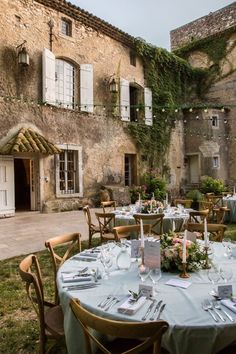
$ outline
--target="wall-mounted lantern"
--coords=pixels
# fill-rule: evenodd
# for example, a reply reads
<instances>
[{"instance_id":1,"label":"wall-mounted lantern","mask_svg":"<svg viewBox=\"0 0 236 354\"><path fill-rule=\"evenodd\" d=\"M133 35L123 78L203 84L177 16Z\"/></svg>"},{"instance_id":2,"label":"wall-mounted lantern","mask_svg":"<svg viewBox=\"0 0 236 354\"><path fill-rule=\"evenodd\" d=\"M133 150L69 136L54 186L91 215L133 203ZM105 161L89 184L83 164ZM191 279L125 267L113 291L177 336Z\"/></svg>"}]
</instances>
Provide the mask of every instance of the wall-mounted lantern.
<instances>
[{"instance_id":1,"label":"wall-mounted lantern","mask_svg":"<svg viewBox=\"0 0 236 354\"><path fill-rule=\"evenodd\" d=\"M20 65L27 66L29 65L29 55L25 47L26 46L24 46L27 41L25 39L24 42L20 44L20 45L16 47L17 52L17 56L18 62Z\"/></svg>"},{"instance_id":2,"label":"wall-mounted lantern","mask_svg":"<svg viewBox=\"0 0 236 354\"><path fill-rule=\"evenodd\" d=\"M109 86L109 91L112 93L117 93L119 89L119 87L117 82L114 78L110 81Z\"/></svg>"}]
</instances>

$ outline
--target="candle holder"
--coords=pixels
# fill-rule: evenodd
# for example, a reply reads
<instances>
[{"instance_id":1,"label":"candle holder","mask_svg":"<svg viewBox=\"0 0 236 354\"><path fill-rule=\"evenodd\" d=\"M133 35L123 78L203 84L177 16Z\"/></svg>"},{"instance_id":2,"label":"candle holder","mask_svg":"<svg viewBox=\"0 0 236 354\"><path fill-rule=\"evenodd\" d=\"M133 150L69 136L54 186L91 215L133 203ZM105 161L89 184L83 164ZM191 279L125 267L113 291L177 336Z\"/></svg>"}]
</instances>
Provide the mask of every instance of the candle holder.
<instances>
[{"instance_id":1,"label":"candle holder","mask_svg":"<svg viewBox=\"0 0 236 354\"><path fill-rule=\"evenodd\" d=\"M179 276L182 278L189 278L190 276L187 272L187 264L188 263L184 262L181 264L183 265L183 269L182 274L181 272Z\"/></svg>"},{"instance_id":2,"label":"candle holder","mask_svg":"<svg viewBox=\"0 0 236 354\"><path fill-rule=\"evenodd\" d=\"M211 267L209 263L209 246L204 246L204 250L206 258L205 259L205 263L204 263L202 268L205 269L210 269Z\"/></svg>"}]
</instances>

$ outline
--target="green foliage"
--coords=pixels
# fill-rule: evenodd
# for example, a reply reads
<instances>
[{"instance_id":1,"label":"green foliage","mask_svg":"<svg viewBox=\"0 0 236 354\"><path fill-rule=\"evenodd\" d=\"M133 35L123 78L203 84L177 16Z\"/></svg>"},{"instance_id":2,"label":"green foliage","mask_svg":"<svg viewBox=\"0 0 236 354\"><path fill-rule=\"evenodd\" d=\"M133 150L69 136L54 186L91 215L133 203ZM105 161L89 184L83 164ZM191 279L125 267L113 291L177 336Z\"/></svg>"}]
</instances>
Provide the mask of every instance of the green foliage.
<instances>
[{"instance_id":1,"label":"green foliage","mask_svg":"<svg viewBox=\"0 0 236 354\"><path fill-rule=\"evenodd\" d=\"M162 48L158 48L140 40L136 40L135 44L137 52L142 58L144 63L145 73L147 81L147 86L151 88L152 92L153 108L153 126L147 126L141 123L130 123L128 127L128 131L135 139L140 150L147 156L149 167L159 166L163 166L166 154L169 148L171 132L173 125L173 120L178 119L178 115L175 111L175 108L184 103L191 97L196 97L200 92L201 83L205 77L204 71L199 69L194 69L184 60Z\"/></svg>"},{"instance_id":2,"label":"green foliage","mask_svg":"<svg viewBox=\"0 0 236 354\"><path fill-rule=\"evenodd\" d=\"M146 194L148 197L149 200L151 198L153 193L154 193L155 199L160 200L164 200L166 195L166 185L167 185L165 180L152 174L153 173L145 173L141 179L144 186L146 186Z\"/></svg>"},{"instance_id":3,"label":"green foliage","mask_svg":"<svg viewBox=\"0 0 236 354\"><path fill-rule=\"evenodd\" d=\"M190 190L187 194L186 196L188 199L192 199L194 201L201 201L203 198L203 194L197 189L192 189L194 190Z\"/></svg>"},{"instance_id":4,"label":"green foliage","mask_svg":"<svg viewBox=\"0 0 236 354\"><path fill-rule=\"evenodd\" d=\"M223 180L219 179L215 179L209 176L207 176L202 180L201 184L200 189L202 193L211 193L211 192L217 195L217 194L221 194L222 192L227 191L227 187L225 185Z\"/></svg>"}]
</instances>

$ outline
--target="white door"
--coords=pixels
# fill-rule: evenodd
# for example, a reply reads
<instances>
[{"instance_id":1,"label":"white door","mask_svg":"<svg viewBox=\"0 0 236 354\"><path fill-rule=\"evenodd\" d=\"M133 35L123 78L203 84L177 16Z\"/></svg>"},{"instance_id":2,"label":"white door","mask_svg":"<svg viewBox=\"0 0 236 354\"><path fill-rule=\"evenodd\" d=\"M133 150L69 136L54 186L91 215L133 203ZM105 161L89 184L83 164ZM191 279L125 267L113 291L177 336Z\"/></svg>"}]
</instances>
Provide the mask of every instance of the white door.
<instances>
[{"instance_id":1,"label":"white door","mask_svg":"<svg viewBox=\"0 0 236 354\"><path fill-rule=\"evenodd\" d=\"M200 173L199 172L199 156L197 155L191 155L193 156L189 156L189 167L190 183L199 183L199 177Z\"/></svg>"},{"instance_id":2,"label":"white door","mask_svg":"<svg viewBox=\"0 0 236 354\"><path fill-rule=\"evenodd\" d=\"M0 157L0 215L3 216L13 216L15 213L14 187L14 161L12 157L2 157L4 156Z\"/></svg>"}]
</instances>

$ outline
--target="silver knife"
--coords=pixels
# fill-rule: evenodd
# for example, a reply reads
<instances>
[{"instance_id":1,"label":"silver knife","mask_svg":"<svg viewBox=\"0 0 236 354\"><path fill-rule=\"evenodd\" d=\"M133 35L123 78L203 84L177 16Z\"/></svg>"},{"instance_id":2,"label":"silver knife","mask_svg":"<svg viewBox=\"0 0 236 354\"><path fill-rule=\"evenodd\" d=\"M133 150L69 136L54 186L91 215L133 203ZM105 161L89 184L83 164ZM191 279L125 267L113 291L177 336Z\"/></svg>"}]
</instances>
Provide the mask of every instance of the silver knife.
<instances>
[{"instance_id":1,"label":"silver knife","mask_svg":"<svg viewBox=\"0 0 236 354\"><path fill-rule=\"evenodd\" d=\"M144 322L151 311L155 304L157 300L153 299L151 304L148 308L145 314L142 318L142 319Z\"/></svg>"},{"instance_id":2,"label":"silver knife","mask_svg":"<svg viewBox=\"0 0 236 354\"><path fill-rule=\"evenodd\" d=\"M234 322L234 320L229 313L224 310L221 308L221 310L228 318L231 322Z\"/></svg>"},{"instance_id":3,"label":"silver knife","mask_svg":"<svg viewBox=\"0 0 236 354\"><path fill-rule=\"evenodd\" d=\"M153 313L150 319L150 320L154 320L157 313L162 303L162 300L160 300L157 304Z\"/></svg>"},{"instance_id":4,"label":"silver knife","mask_svg":"<svg viewBox=\"0 0 236 354\"><path fill-rule=\"evenodd\" d=\"M160 316L164 309L166 305L167 304L163 304L160 309L160 310L156 319L157 321L160 317Z\"/></svg>"}]
</instances>

